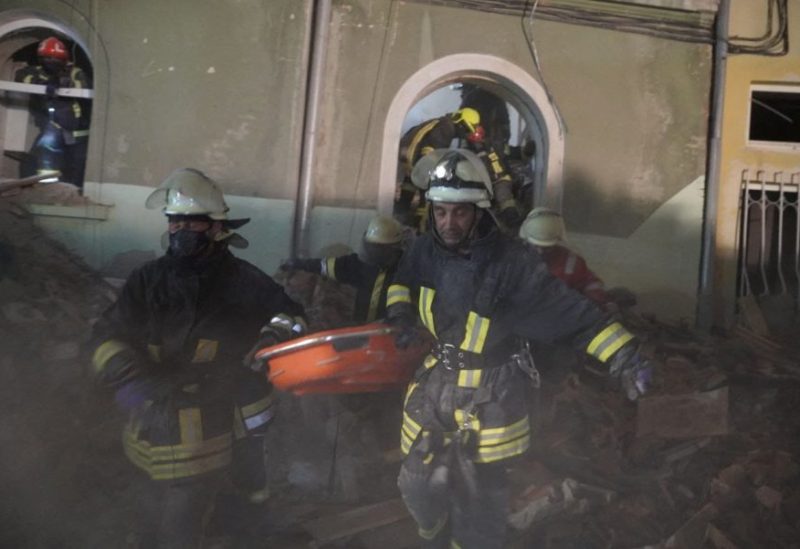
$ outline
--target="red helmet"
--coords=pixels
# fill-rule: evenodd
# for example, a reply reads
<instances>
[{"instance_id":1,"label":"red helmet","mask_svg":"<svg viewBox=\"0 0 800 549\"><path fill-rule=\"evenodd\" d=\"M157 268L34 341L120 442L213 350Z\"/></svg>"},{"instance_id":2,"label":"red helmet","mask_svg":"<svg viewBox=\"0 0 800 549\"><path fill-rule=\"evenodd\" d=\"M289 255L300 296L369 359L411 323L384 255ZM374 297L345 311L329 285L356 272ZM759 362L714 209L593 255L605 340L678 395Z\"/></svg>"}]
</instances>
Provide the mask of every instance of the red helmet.
<instances>
[{"instance_id":1,"label":"red helmet","mask_svg":"<svg viewBox=\"0 0 800 549\"><path fill-rule=\"evenodd\" d=\"M57 60L68 61L68 52L63 42L54 37L50 37L40 42L37 51L38 56L44 58L59 59Z\"/></svg>"}]
</instances>

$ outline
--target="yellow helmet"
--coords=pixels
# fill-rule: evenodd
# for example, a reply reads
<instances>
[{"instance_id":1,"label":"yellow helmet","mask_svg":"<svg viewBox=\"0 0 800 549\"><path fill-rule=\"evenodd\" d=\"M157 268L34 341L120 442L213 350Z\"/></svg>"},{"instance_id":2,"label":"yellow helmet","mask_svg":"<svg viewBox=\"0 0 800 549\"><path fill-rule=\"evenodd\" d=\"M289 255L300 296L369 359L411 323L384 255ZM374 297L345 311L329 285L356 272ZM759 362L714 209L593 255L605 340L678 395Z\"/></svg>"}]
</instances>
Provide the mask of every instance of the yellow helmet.
<instances>
[{"instance_id":1,"label":"yellow helmet","mask_svg":"<svg viewBox=\"0 0 800 549\"><path fill-rule=\"evenodd\" d=\"M474 132L476 127L481 123L480 115L477 110L470 108L463 108L451 114L451 118L454 123L463 123L468 128L470 132Z\"/></svg>"},{"instance_id":2,"label":"yellow helmet","mask_svg":"<svg viewBox=\"0 0 800 549\"><path fill-rule=\"evenodd\" d=\"M561 214L555 210L544 207L539 207L532 210L527 216L520 228L519 235L533 245L546 247L555 245L565 239L565 227Z\"/></svg>"},{"instance_id":3,"label":"yellow helmet","mask_svg":"<svg viewBox=\"0 0 800 549\"><path fill-rule=\"evenodd\" d=\"M175 171L163 181L159 187L148 196L145 204L147 208L152 209L161 208L165 215L205 215L214 220L227 220L227 213L229 209L225 202L222 191L218 187L217 183L198 170L190 168L183 168Z\"/></svg>"},{"instance_id":4,"label":"yellow helmet","mask_svg":"<svg viewBox=\"0 0 800 549\"><path fill-rule=\"evenodd\" d=\"M376 244L395 244L400 243L403 239L403 227L399 222L392 218L383 216L376 216L370 222L364 236L364 241Z\"/></svg>"}]
</instances>

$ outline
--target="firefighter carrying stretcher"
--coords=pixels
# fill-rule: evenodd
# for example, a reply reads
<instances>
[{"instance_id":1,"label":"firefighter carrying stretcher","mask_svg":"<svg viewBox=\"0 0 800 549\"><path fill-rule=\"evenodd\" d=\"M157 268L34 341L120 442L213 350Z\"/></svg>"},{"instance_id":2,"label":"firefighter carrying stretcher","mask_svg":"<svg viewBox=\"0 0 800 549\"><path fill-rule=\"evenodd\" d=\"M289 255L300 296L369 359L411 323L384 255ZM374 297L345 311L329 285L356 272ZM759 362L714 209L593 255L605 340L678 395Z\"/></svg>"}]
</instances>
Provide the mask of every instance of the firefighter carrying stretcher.
<instances>
[{"instance_id":1,"label":"firefighter carrying stretcher","mask_svg":"<svg viewBox=\"0 0 800 549\"><path fill-rule=\"evenodd\" d=\"M423 547L459 547L463 549L498 549L504 546L509 495L506 468L509 459L522 454L529 447L531 434L526 399L526 375L533 367L524 343L528 340L566 340L608 366L610 375L620 381L630 399L635 399L647 390L651 367L639 355L636 337L585 297L573 291L549 273L540 256L526 244L499 231L489 209L492 198L491 181L481 160L468 150L455 150L446 152L427 173L431 231L418 237L400 264L387 298L387 320L402 329L397 337L398 346L408 345L416 336L415 327L419 319L435 339L434 346L407 389L401 434L401 449L405 456L397 482L407 507L418 525Z\"/></svg>"}]
</instances>

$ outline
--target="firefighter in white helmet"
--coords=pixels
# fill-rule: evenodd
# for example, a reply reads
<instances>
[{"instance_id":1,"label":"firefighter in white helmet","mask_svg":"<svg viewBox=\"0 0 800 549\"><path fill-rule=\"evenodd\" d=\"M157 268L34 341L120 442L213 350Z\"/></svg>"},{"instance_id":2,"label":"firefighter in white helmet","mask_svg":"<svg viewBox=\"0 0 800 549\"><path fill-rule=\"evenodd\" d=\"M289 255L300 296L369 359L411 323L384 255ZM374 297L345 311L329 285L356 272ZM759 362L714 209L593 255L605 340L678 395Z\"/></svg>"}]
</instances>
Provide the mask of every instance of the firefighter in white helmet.
<instances>
[{"instance_id":1,"label":"firefighter in white helmet","mask_svg":"<svg viewBox=\"0 0 800 549\"><path fill-rule=\"evenodd\" d=\"M580 292L609 312L616 312L617 308L607 293L603 281L594 272L589 269L585 259L572 250L565 246L566 238L563 218L560 213L552 209L544 207L537 207L528 214L519 231L520 236L534 247L543 258L551 274L560 279L568 286Z\"/></svg>"},{"instance_id":2,"label":"firefighter in white helmet","mask_svg":"<svg viewBox=\"0 0 800 549\"><path fill-rule=\"evenodd\" d=\"M302 308L291 300L277 283L250 263L235 257L228 248L247 244L234 230L248 221L228 219L228 207L217 184L197 169L180 169L171 174L147 199L146 207L161 209L167 217L167 254L132 271L118 299L102 316L93 328L93 366L98 380L115 391L115 401L130 415L124 436L125 453L153 481L151 497L144 501L146 518L139 533L141 547L197 547L202 537L204 518L226 476L254 504L266 497L263 433L273 416L272 389L264 373L248 368L254 349L288 339L303 332Z\"/></svg>"},{"instance_id":3,"label":"firefighter in white helmet","mask_svg":"<svg viewBox=\"0 0 800 549\"><path fill-rule=\"evenodd\" d=\"M356 287L356 298L353 320L359 323L372 322L385 316L387 290L403 251L406 232L402 224L390 217L379 215L371 219L363 236L361 252L334 257L314 258L305 259L294 258L284 263L280 268L285 271L298 270L315 273L344 284Z\"/></svg>"},{"instance_id":4,"label":"firefighter in white helmet","mask_svg":"<svg viewBox=\"0 0 800 549\"><path fill-rule=\"evenodd\" d=\"M506 474L507 460L525 452L531 442L525 377L532 369L525 341L565 339L609 366L612 375L622 380L630 398L636 398L647 389L649 367L639 356L634 336L587 300L550 275L538 255L518 239L499 232L489 209L492 197L491 183L482 161L468 150L445 151L428 169L428 199L431 204L431 231L416 238L410 250L404 255L388 294L387 319L398 327L397 346L409 345L419 320L436 340L431 353L424 361L407 389L401 434L401 449L405 456L398 481L403 499L418 525L423 547L460 547L464 549L498 549L504 547L509 495Z\"/></svg>"}]
</instances>

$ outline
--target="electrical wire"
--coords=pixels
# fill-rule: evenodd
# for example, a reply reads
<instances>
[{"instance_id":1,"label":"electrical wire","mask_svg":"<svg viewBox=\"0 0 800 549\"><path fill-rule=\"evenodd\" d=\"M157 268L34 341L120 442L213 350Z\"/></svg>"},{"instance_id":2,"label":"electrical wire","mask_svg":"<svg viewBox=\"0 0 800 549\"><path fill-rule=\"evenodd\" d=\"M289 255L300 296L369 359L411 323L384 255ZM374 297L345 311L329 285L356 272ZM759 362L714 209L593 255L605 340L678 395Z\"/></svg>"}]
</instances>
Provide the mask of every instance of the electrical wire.
<instances>
[{"instance_id":1,"label":"electrical wire","mask_svg":"<svg viewBox=\"0 0 800 549\"><path fill-rule=\"evenodd\" d=\"M563 136L566 132L566 125L559 109L548 87L541 68L538 53L533 36L528 32L532 30L536 10L540 0L535 0L528 16L526 16L524 12L521 21L522 31L533 60L535 67L549 103L555 114L559 127L560 136ZM530 1L526 0L526 12Z\"/></svg>"}]
</instances>

